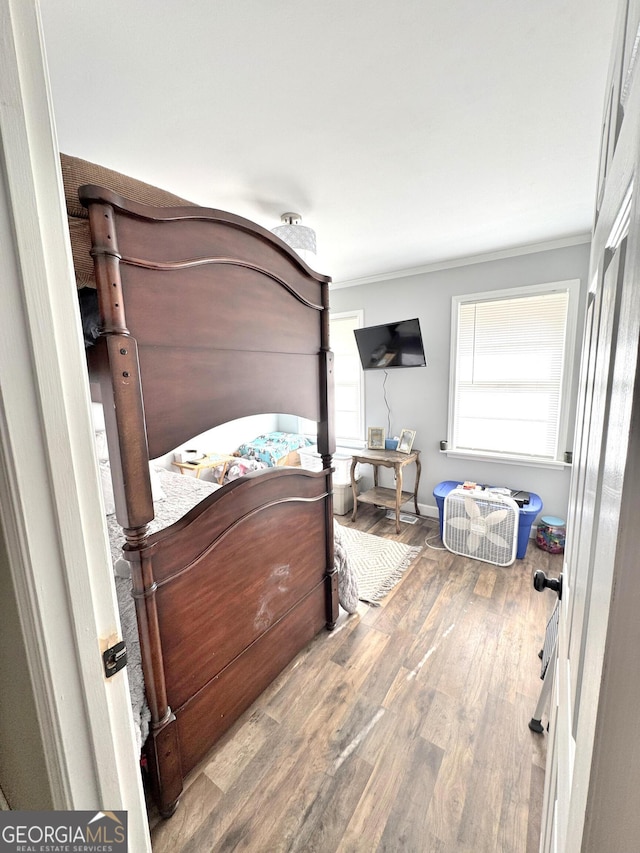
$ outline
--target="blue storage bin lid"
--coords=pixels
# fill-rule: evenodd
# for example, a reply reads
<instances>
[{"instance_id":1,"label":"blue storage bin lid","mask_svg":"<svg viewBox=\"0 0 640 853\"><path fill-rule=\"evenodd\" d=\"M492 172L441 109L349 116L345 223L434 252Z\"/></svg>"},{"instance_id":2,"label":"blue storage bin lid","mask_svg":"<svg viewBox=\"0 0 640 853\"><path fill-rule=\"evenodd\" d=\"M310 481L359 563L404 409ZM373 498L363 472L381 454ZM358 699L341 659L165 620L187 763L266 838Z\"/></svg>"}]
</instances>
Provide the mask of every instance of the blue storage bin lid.
<instances>
[{"instance_id":1,"label":"blue storage bin lid","mask_svg":"<svg viewBox=\"0 0 640 853\"><path fill-rule=\"evenodd\" d=\"M540 518L540 522L550 527L565 527L565 520L558 517L552 516L544 516Z\"/></svg>"},{"instance_id":2,"label":"blue storage bin lid","mask_svg":"<svg viewBox=\"0 0 640 853\"><path fill-rule=\"evenodd\" d=\"M535 493L530 492L530 503L520 507L520 514L525 517L537 515L543 508L543 503L541 497ZM462 481L452 481L451 480L441 482L434 487L433 494L436 500L444 499L449 492L453 489L463 485ZM564 524L563 520L561 523Z\"/></svg>"},{"instance_id":3,"label":"blue storage bin lid","mask_svg":"<svg viewBox=\"0 0 640 853\"><path fill-rule=\"evenodd\" d=\"M458 481L443 481L436 485L433 491L434 497L445 497L452 489L462 485L462 483Z\"/></svg>"}]
</instances>

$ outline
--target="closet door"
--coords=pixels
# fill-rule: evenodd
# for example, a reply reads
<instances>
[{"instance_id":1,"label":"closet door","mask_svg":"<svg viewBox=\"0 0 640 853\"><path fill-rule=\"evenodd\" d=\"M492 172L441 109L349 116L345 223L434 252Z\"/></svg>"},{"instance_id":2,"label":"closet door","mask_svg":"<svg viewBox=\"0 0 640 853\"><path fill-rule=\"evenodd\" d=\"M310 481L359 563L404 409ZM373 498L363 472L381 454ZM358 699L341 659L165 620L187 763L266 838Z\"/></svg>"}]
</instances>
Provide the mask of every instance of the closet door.
<instances>
[{"instance_id":1,"label":"closet door","mask_svg":"<svg viewBox=\"0 0 640 853\"><path fill-rule=\"evenodd\" d=\"M590 273L590 287L581 372L559 627L558 656L550 720L541 851L635 850L640 832L640 809L631 791L637 791L640 780L640 748L634 735L640 698L640 670L637 665L640 633L637 605L640 598L637 527L640 522L640 380L637 350L640 338L640 217L636 190L640 147L640 83L635 67L640 3L635 0L620 10L605 112Z\"/></svg>"}]
</instances>

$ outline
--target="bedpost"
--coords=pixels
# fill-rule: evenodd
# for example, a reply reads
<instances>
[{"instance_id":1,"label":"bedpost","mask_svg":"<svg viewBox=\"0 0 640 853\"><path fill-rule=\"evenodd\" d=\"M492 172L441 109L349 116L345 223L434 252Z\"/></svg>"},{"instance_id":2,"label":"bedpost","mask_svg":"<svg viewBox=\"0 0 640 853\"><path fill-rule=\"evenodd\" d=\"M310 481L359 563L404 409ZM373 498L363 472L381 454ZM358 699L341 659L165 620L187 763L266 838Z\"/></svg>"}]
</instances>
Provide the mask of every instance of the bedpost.
<instances>
[{"instance_id":1,"label":"bedpost","mask_svg":"<svg viewBox=\"0 0 640 853\"><path fill-rule=\"evenodd\" d=\"M151 730L145 748L155 798L162 817L169 817L175 811L182 788L182 771L176 718L168 704L156 600L157 585L154 579L151 556L154 547L147 548L149 523L154 517L149 467L149 458L137 341L130 333L127 324L120 269L120 258L113 207L107 203L93 202L88 205L99 308L102 321L101 337L91 356L91 364L99 380L106 427L117 520L122 527L126 540L124 555L132 567L132 593L135 601L147 700L151 715Z\"/></svg>"},{"instance_id":2,"label":"bedpost","mask_svg":"<svg viewBox=\"0 0 640 853\"><path fill-rule=\"evenodd\" d=\"M318 449L323 459L324 467L331 467L331 458L335 450L335 438L334 425L335 421L334 402L334 358L330 347L329 308L328 281L321 284L322 294L321 331L320 372L320 392L321 398L319 402L320 421L318 425ZM324 456L329 457L325 462Z\"/></svg>"},{"instance_id":3,"label":"bedpost","mask_svg":"<svg viewBox=\"0 0 640 853\"><path fill-rule=\"evenodd\" d=\"M124 550L125 556L132 566L132 593L134 598L139 632L141 636L141 651L143 670L145 674L145 690L151 716L150 732L144 747L149 768L154 797L160 813L164 818L170 817L176 810L182 790L182 769L176 716L168 705L156 600L157 585L153 577L152 557L153 545L144 554L130 537L131 531L124 531L128 541Z\"/></svg>"},{"instance_id":4,"label":"bedpost","mask_svg":"<svg viewBox=\"0 0 640 853\"><path fill-rule=\"evenodd\" d=\"M334 355L330 348L329 323L329 282L322 282L321 340L320 363L320 420L318 426L317 442L327 480L328 497L325 504L326 509L327 547L326 590L327 600L327 629L332 630L335 626L339 614L338 591L338 579L334 557L334 540L332 460L335 449L334 420Z\"/></svg>"},{"instance_id":5,"label":"bedpost","mask_svg":"<svg viewBox=\"0 0 640 853\"><path fill-rule=\"evenodd\" d=\"M96 370L99 380L106 427L117 520L122 527L137 530L146 526L154 516L148 461L148 451L137 345L137 341L130 334L127 326L120 270L120 262L113 208L105 203L93 203L88 206L92 239L98 301L102 324L101 337L92 354L92 367Z\"/></svg>"}]
</instances>

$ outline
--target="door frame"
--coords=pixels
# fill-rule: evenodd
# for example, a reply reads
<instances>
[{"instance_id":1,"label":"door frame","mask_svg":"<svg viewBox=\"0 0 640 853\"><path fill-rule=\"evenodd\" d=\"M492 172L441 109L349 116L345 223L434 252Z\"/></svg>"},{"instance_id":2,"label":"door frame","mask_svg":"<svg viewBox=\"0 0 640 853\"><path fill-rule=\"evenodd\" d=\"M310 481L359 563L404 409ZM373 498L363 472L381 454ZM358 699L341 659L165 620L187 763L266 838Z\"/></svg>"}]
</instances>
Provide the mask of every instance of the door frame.
<instances>
[{"instance_id":1,"label":"door frame","mask_svg":"<svg viewBox=\"0 0 640 853\"><path fill-rule=\"evenodd\" d=\"M0 71L0 277L3 283L3 327L0 339L0 484L1 520L20 623L24 645L45 754L45 769L54 809L127 810L131 850L150 851L149 831L134 732L126 671L106 680L100 653L121 636L90 416L90 399L49 83L37 0L0 0L0 31L3 35Z\"/></svg>"},{"instance_id":2,"label":"door frame","mask_svg":"<svg viewBox=\"0 0 640 853\"><path fill-rule=\"evenodd\" d=\"M640 789L640 743L636 735L640 690L640 672L637 661L640 644L640 573L638 569L638 510L640 506L640 200L638 174L640 167L640 73L630 66L623 76L620 57L636 55L624 45L635 44L640 18L640 0L620 0L608 83L595 220L591 248L590 281L602 288L610 254L623 239L629 212L623 274L615 279L621 297L619 315L611 336L615 344L609 376L581 376L581 400L588 398L591 382L595 388L606 389L601 451L597 461L598 473L591 525L568 527L567 534L591 536L591 548L586 557L593 568L590 587L584 601L584 623L581 632L582 681L576 682L566 665L578 661L562 661L566 647L566 627L561 616L555 689L556 708L551 714L540 850L567 853L596 853L636 849L640 831L640 813L635 792ZM579 516L581 495L577 478L584 475L587 447L578 452L570 493L569 519ZM565 554L566 604L572 594L571 579L578 557L575 542ZM555 755L558 750L570 755L572 730L575 734L575 748L569 762L573 770L564 779ZM577 684L577 719L568 720L564 712L573 684ZM625 80L625 109L621 112L617 94ZM555 790L564 800L557 807Z\"/></svg>"}]
</instances>

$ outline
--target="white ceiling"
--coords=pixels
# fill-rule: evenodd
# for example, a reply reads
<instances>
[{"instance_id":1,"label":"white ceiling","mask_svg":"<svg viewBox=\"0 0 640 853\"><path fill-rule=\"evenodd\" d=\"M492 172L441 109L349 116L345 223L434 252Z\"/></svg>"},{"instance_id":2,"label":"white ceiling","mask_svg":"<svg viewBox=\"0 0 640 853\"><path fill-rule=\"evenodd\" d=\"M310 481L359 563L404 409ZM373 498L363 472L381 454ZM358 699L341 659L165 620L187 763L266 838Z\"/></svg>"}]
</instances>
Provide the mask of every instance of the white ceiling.
<instances>
[{"instance_id":1,"label":"white ceiling","mask_svg":"<svg viewBox=\"0 0 640 853\"><path fill-rule=\"evenodd\" d=\"M74 0L42 0L42 16L60 150L123 171L204 205L232 211L272 228L284 211L295 210L317 231L318 253L314 266L338 282L420 267L453 259L584 234L591 230L603 103L616 2L612 0L197 0L112 0L102 3Z\"/></svg>"}]
</instances>

